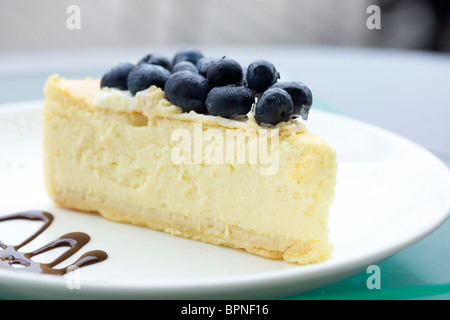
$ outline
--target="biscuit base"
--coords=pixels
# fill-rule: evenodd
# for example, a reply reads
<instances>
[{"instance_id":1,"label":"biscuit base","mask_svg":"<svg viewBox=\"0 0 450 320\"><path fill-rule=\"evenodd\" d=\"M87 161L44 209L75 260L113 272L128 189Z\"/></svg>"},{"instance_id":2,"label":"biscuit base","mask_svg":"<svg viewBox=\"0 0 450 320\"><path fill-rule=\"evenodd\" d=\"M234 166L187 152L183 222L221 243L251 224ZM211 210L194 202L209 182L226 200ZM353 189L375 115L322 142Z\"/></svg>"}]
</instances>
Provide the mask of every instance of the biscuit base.
<instances>
[{"instance_id":1,"label":"biscuit base","mask_svg":"<svg viewBox=\"0 0 450 320\"><path fill-rule=\"evenodd\" d=\"M140 226L167 233L172 235L213 244L240 249L259 256L272 259L281 259L291 263L308 264L328 260L333 250L333 245L328 242L316 241L306 243L298 239L287 239L259 233L252 230L246 229L201 216L197 217L193 220L182 215L164 210L158 210L150 208L131 208L128 204L124 205L111 199L103 199L99 197L71 192L59 191L53 194L53 201L61 207L89 212L95 212L112 221Z\"/></svg>"}]
</instances>

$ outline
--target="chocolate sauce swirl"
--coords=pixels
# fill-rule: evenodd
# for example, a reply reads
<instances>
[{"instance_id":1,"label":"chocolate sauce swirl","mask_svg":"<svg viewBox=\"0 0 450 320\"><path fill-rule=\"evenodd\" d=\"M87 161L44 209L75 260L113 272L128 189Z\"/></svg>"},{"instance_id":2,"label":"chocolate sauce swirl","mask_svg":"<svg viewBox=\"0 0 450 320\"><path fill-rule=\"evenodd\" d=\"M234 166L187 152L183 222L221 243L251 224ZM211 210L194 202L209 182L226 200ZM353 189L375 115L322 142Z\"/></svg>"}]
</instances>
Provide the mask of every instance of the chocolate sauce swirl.
<instances>
[{"instance_id":1,"label":"chocolate sauce swirl","mask_svg":"<svg viewBox=\"0 0 450 320\"><path fill-rule=\"evenodd\" d=\"M0 222L11 220L19 220L42 221L43 223L39 229L33 234L27 238L18 245L10 245L3 243L0 239L0 268L13 269L19 271L59 275L63 275L77 268L79 268L106 260L108 256L106 252L99 250L90 251L84 254L73 263L66 267L57 269L53 268L66 260L81 249L85 245L89 242L90 236L82 232L76 232L68 233L54 240L46 245L31 252L24 253L19 250L40 235L45 230L50 226L54 219L53 215L47 212L41 211L26 211L0 217ZM32 260L32 257L59 247L68 247L67 250L54 260L48 263L39 263ZM13 264L19 264L21 268L15 268Z\"/></svg>"}]
</instances>

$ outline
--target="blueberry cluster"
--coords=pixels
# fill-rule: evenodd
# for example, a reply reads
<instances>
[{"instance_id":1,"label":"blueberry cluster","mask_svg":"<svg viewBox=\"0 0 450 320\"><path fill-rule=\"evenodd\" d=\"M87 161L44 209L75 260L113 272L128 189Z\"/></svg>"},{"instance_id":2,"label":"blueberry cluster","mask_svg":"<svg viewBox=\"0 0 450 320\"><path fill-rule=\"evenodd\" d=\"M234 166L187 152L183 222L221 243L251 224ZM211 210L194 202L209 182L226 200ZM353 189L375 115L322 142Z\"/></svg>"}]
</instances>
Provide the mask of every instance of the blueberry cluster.
<instances>
[{"instance_id":1,"label":"blueberry cluster","mask_svg":"<svg viewBox=\"0 0 450 320\"><path fill-rule=\"evenodd\" d=\"M312 104L312 94L309 88L301 82L279 82L280 74L271 62L264 60L257 60L253 62L244 70L238 62L227 57L217 58L205 57L201 51L193 49L185 49L177 52L172 59L162 55L151 53L146 55L139 60L137 64L127 63L121 63L109 70L101 79L101 87L111 87L129 91L133 95L154 85L164 90L168 100L187 112L192 111L229 118L244 117L253 107L253 113L256 121L262 125L275 125L280 122L287 121L293 118L302 117L305 121Z\"/></svg>"}]
</instances>

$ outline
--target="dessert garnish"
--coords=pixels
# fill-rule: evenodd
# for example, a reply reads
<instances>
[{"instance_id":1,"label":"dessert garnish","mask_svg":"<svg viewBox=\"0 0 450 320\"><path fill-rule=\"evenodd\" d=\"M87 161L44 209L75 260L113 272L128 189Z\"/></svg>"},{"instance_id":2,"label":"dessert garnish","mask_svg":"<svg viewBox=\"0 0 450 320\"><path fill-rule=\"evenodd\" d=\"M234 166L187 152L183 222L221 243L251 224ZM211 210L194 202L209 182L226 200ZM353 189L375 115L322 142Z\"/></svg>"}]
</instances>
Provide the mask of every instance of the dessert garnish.
<instances>
[{"instance_id":1,"label":"dessert garnish","mask_svg":"<svg viewBox=\"0 0 450 320\"><path fill-rule=\"evenodd\" d=\"M253 109L255 119L260 125L271 126L281 122L300 117L304 120L308 120L308 114L312 104L312 91L303 83L298 81L280 82L280 74L271 62L261 59L253 61L245 69L236 61L225 56L221 58L205 57L201 51L194 49L185 49L177 52L171 61L163 55L150 53L141 58L137 64L121 63L105 73L101 81L101 88L108 87L123 90L129 90L132 95L153 85L165 91L168 100L181 108L186 112L194 111L198 113L220 116L226 118L233 118L245 116L249 111ZM277 91L265 92L276 87L287 92L288 96ZM252 101L253 108L248 106L249 101ZM232 94L237 94L233 99Z\"/></svg>"},{"instance_id":2,"label":"dessert garnish","mask_svg":"<svg viewBox=\"0 0 450 320\"><path fill-rule=\"evenodd\" d=\"M61 268L54 267L66 260L81 249L90 239L88 234L81 232L74 232L66 234L54 240L46 245L31 252L23 252L19 250L29 243L37 237L50 226L54 219L53 215L47 212L41 211L27 211L0 217L0 222L11 220L19 220L42 221L43 223L37 231L18 245L13 245L5 244L0 239L0 268L13 270L23 272L39 273L57 275L63 275L76 269L104 261L108 256L106 252L99 250L95 250L87 252L80 257L73 263L68 266ZM32 258L40 254L60 247L68 247L68 249L56 259L48 263L41 263L33 261Z\"/></svg>"},{"instance_id":3,"label":"dessert garnish","mask_svg":"<svg viewBox=\"0 0 450 320\"><path fill-rule=\"evenodd\" d=\"M275 84L280 77L280 73L276 69L274 65L268 61L264 60L258 60L253 62L248 66L246 76L247 86L255 92L255 94L262 94L266 90L272 85Z\"/></svg>"},{"instance_id":4,"label":"dessert garnish","mask_svg":"<svg viewBox=\"0 0 450 320\"><path fill-rule=\"evenodd\" d=\"M198 69L192 62L188 61L182 61L178 63L173 67L172 72L173 73L180 71L187 70L195 73L199 73L199 71Z\"/></svg>"},{"instance_id":5,"label":"dessert garnish","mask_svg":"<svg viewBox=\"0 0 450 320\"><path fill-rule=\"evenodd\" d=\"M206 98L210 90L210 86L206 78L197 73L190 72L190 71L185 70L174 73L170 76L165 85L165 92L167 99L185 111L185 112L194 111L198 113L206 113Z\"/></svg>"},{"instance_id":6,"label":"dessert garnish","mask_svg":"<svg viewBox=\"0 0 450 320\"><path fill-rule=\"evenodd\" d=\"M309 111L312 105L313 101L311 90L304 84L300 82L291 81L289 82L278 82L272 85L271 88L280 88L284 90L289 93L293 102L293 113L292 117L296 118L300 116L305 120L307 120Z\"/></svg>"},{"instance_id":7,"label":"dessert garnish","mask_svg":"<svg viewBox=\"0 0 450 320\"><path fill-rule=\"evenodd\" d=\"M166 56L158 54L150 53L142 57L140 61L139 59L138 65L142 63L146 63L150 64L159 65L171 71L173 66L171 61L166 57Z\"/></svg>"},{"instance_id":8,"label":"dessert garnish","mask_svg":"<svg viewBox=\"0 0 450 320\"><path fill-rule=\"evenodd\" d=\"M128 90L134 95L138 92L146 89L153 85L158 87L163 88L171 73L169 70L159 65L153 64L143 63L138 65L129 73L127 81Z\"/></svg>"},{"instance_id":9,"label":"dessert garnish","mask_svg":"<svg viewBox=\"0 0 450 320\"><path fill-rule=\"evenodd\" d=\"M196 49L189 48L185 48L178 51L174 56L172 61L173 65L177 64L179 62L184 61L188 61L194 64L195 64L201 59L205 56L204 55L200 50Z\"/></svg>"},{"instance_id":10,"label":"dessert garnish","mask_svg":"<svg viewBox=\"0 0 450 320\"><path fill-rule=\"evenodd\" d=\"M268 125L275 125L280 122L284 121L288 121L292 116L293 112L293 103L291 98L289 94L284 90L277 88L272 88L267 90L266 90L258 100L254 109L254 113L255 119L258 123Z\"/></svg>"},{"instance_id":11,"label":"dessert garnish","mask_svg":"<svg viewBox=\"0 0 450 320\"><path fill-rule=\"evenodd\" d=\"M250 110L255 101L254 93L248 88L244 86L228 85L227 86L213 87L208 94L206 100L206 107L209 114L229 118L236 118L240 116L245 116Z\"/></svg>"},{"instance_id":12,"label":"dessert garnish","mask_svg":"<svg viewBox=\"0 0 450 320\"><path fill-rule=\"evenodd\" d=\"M124 90L128 90L128 76L131 71L135 68L134 64L127 62L123 62L125 63L120 63L112 68L107 72L103 76L101 80L101 87L110 87L119 89Z\"/></svg>"},{"instance_id":13,"label":"dessert garnish","mask_svg":"<svg viewBox=\"0 0 450 320\"><path fill-rule=\"evenodd\" d=\"M168 100L181 108L186 112L194 111L201 114L207 114L229 118L237 118L244 117L251 111L259 125L271 126L300 117L306 121L313 101L311 91L304 83L297 81L280 81L280 74L272 63L266 60L260 59L254 61L244 68L235 60L225 56L221 58L205 57L203 53L196 49L184 49L177 52L172 59L156 53L150 53L141 58L137 64L121 63L111 69L103 75L101 82L101 88L107 87L122 90L128 90L133 96L138 92L147 89L153 85L164 90ZM247 105L252 101L251 107ZM279 91L283 90L287 95ZM275 88L279 90L270 90Z\"/></svg>"},{"instance_id":14,"label":"dessert garnish","mask_svg":"<svg viewBox=\"0 0 450 320\"><path fill-rule=\"evenodd\" d=\"M197 61L196 66L198 70L199 73L205 77L207 76L207 71L210 65L213 63L217 60L218 60L217 58L209 57L204 57Z\"/></svg>"},{"instance_id":15,"label":"dessert garnish","mask_svg":"<svg viewBox=\"0 0 450 320\"><path fill-rule=\"evenodd\" d=\"M209 67L207 71L207 79L211 87L214 87L228 85L238 85L242 83L243 77L243 70L240 64L236 61L226 57L224 57L213 62Z\"/></svg>"}]
</instances>

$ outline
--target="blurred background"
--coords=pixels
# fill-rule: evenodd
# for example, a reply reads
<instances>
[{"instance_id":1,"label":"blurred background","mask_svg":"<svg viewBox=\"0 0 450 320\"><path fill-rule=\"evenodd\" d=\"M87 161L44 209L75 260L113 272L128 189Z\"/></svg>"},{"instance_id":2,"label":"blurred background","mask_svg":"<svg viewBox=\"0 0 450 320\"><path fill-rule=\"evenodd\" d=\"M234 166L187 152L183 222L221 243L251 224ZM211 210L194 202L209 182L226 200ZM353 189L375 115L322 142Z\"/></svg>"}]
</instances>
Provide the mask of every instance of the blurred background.
<instances>
[{"instance_id":1,"label":"blurred background","mask_svg":"<svg viewBox=\"0 0 450 320\"><path fill-rule=\"evenodd\" d=\"M111 46L194 44L199 45L228 44L328 45L368 46L445 51L450 51L449 1L426 0L249 0L67 0L0 0L0 51L23 50L58 49ZM378 5L381 11L381 29L371 30L365 25L369 15L366 9L371 5ZM66 25L69 15L66 11L71 4L80 8L80 29L69 29Z\"/></svg>"}]
</instances>

